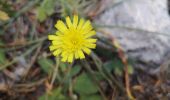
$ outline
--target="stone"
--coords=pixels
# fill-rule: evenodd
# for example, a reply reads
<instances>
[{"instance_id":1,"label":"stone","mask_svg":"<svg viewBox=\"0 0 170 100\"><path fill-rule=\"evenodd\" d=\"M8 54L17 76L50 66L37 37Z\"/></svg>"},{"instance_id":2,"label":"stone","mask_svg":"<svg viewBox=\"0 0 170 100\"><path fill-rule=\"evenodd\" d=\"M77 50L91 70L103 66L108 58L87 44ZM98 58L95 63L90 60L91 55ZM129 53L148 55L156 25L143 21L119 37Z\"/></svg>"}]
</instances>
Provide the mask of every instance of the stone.
<instances>
[{"instance_id":1,"label":"stone","mask_svg":"<svg viewBox=\"0 0 170 100\"><path fill-rule=\"evenodd\" d=\"M94 20L95 24L105 26L105 27L100 28L103 30L107 32L108 32L119 41L122 47L130 58L137 59L135 60L148 64L152 64L154 68L155 67L157 67L155 65L160 65L165 59L167 54L170 53L170 17L168 13L167 0L125 0L125 1L118 5L111 8L107 9Z\"/></svg>"}]
</instances>

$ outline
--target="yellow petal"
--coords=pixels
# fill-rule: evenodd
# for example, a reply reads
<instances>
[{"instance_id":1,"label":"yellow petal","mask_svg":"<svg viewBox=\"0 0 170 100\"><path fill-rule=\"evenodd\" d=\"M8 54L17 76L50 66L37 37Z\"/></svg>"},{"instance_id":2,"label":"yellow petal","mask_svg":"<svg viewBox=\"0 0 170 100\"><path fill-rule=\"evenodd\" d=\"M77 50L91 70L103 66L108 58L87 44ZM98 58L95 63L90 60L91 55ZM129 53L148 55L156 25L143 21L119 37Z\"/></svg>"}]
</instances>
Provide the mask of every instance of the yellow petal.
<instances>
[{"instance_id":1,"label":"yellow petal","mask_svg":"<svg viewBox=\"0 0 170 100\"><path fill-rule=\"evenodd\" d=\"M92 30L91 22L88 20L88 22L87 20L83 26L83 30L85 30L85 33L83 34L85 34Z\"/></svg>"},{"instance_id":2,"label":"yellow petal","mask_svg":"<svg viewBox=\"0 0 170 100\"><path fill-rule=\"evenodd\" d=\"M73 62L73 53L71 53L68 57L68 62Z\"/></svg>"},{"instance_id":3,"label":"yellow petal","mask_svg":"<svg viewBox=\"0 0 170 100\"><path fill-rule=\"evenodd\" d=\"M79 57L77 50L75 53L75 58L78 59Z\"/></svg>"},{"instance_id":4,"label":"yellow petal","mask_svg":"<svg viewBox=\"0 0 170 100\"><path fill-rule=\"evenodd\" d=\"M84 47L82 49L85 53L89 55L91 52L92 51L88 48Z\"/></svg>"},{"instance_id":5,"label":"yellow petal","mask_svg":"<svg viewBox=\"0 0 170 100\"><path fill-rule=\"evenodd\" d=\"M92 49L96 48L96 44L94 44L88 43L90 44L86 44L85 46Z\"/></svg>"},{"instance_id":6,"label":"yellow petal","mask_svg":"<svg viewBox=\"0 0 170 100\"><path fill-rule=\"evenodd\" d=\"M67 27L66 26L63 22L63 21L60 20L56 22L58 23L54 26L61 32L64 33L67 31Z\"/></svg>"},{"instance_id":7,"label":"yellow petal","mask_svg":"<svg viewBox=\"0 0 170 100\"><path fill-rule=\"evenodd\" d=\"M61 61L64 62L66 62L68 57L67 56L63 56L65 57L62 57Z\"/></svg>"},{"instance_id":8,"label":"yellow petal","mask_svg":"<svg viewBox=\"0 0 170 100\"><path fill-rule=\"evenodd\" d=\"M77 27L77 29L81 29L82 28L85 21L83 18L81 18L79 23Z\"/></svg>"},{"instance_id":9,"label":"yellow petal","mask_svg":"<svg viewBox=\"0 0 170 100\"><path fill-rule=\"evenodd\" d=\"M85 58L84 53L80 50L78 50L78 54L80 59L81 59Z\"/></svg>"},{"instance_id":10,"label":"yellow petal","mask_svg":"<svg viewBox=\"0 0 170 100\"><path fill-rule=\"evenodd\" d=\"M59 34L59 36L63 35L60 31L56 31L55 35L56 33L57 37Z\"/></svg>"},{"instance_id":11,"label":"yellow petal","mask_svg":"<svg viewBox=\"0 0 170 100\"><path fill-rule=\"evenodd\" d=\"M59 37L55 35L48 35L48 39L51 40L59 40Z\"/></svg>"},{"instance_id":12,"label":"yellow petal","mask_svg":"<svg viewBox=\"0 0 170 100\"><path fill-rule=\"evenodd\" d=\"M61 45L52 45L49 47L50 51L55 51L53 50L58 49L62 47Z\"/></svg>"},{"instance_id":13,"label":"yellow petal","mask_svg":"<svg viewBox=\"0 0 170 100\"><path fill-rule=\"evenodd\" d=\"M68 27L70 28L72 25L72 21L71 23L70 17L66 17L66 22Z\"/></svg>"},{"instance_id":14,"label":"yellow petal","mask_svg":"<svg viewBox=\"0 0 170 100\"><path fill-rule=\"evenodd\" d=\"M67 52L65 51L63 51L61 55L62 57L67 56Z\"/></svg>"},{"instance_id":15,"label":"yellow petal","mask_svg":"<svg viewBox=\"0 0 170 100\"><path fill-rule=\"evenodd\" d=\"M97 39L86 39L86 42L89 43L96 43Z\"/></svg>"},{"instance_id":16,"label":"yellow petal","mask_svg":"<svg viewBox=\"0 0 170 100\"><path fill-rule=\"evenodd\" d=\"M74 15L73 20L73 25L76 29L77 28L78 20L78 16L76 15Z\"/></svg>"},{"instance_id":17,"label":"yellow petal","mask_svg":"<svg viewBox=\"0 0 170 100\"><path fill-rule=\"evenodd\" d=\"M50 51L52 51L56 49L57 49L56 46L53 45L49 47Z\"/></svg>"},{"instance_id":18,"label":"yellow petal","mask_svg":"<svg viewBox=\"0 0 170 100\"><path fill-rule=\"evenodd\" d=\"M88 38L95 35L97 33L95 31L91 31L85 34L85 38Z\"/></svg>"},{"instance_id":19,"label":"yellow petal","mask_svg":"<svg viewBox=\"0 0 170 100\"><path fill-rule=\"evenodd\" d=\"M61 45L63 43L60 41L52 41L52 44L55 45Z\"/></svg>"},{"instance_id":20,"label":"yellow petal","mask_svg":"<svg viewBox=\"0 0 170 100\"><path fill-rule=\"evenodd\" d=\"M58 49L54 51L53 54L54 56L58 56L61 52L61 49Z\"/></svg>"}]
</instances>

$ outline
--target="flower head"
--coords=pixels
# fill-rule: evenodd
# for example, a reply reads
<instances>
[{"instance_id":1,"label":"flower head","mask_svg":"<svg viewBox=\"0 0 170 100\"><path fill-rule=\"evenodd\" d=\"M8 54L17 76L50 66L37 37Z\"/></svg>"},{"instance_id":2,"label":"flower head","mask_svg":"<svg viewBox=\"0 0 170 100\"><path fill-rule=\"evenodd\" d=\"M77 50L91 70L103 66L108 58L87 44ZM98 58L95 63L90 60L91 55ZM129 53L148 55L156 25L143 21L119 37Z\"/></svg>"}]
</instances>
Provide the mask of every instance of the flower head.
<instances>
[{"instance_id":1,"label":"flower head","mask_svg":"<svg viewBox=\"0 0 170 100\"><path fill-rule=\"evenodd\" d=\"M93 49L96 47L96 43L97 39L92 38L96 33L93 29L90 21L85 21L83 18L79 19L77 15L74 15L73 20L72 22L70 19L70 17L66 17L66 24L62 23L64 22L60 20L58 21L57 22L55 26L58 30L55 34L56 35L49 35L48 38L50 40L52 40L52 43L50 47L49 47L51 52L52 51L54 56L61 56L63 62L73 62L74 59L81 59L85 58L84 52L85 53L89 55L91 52L90 48L91 49Z\"/></svg>"}]
</instances>

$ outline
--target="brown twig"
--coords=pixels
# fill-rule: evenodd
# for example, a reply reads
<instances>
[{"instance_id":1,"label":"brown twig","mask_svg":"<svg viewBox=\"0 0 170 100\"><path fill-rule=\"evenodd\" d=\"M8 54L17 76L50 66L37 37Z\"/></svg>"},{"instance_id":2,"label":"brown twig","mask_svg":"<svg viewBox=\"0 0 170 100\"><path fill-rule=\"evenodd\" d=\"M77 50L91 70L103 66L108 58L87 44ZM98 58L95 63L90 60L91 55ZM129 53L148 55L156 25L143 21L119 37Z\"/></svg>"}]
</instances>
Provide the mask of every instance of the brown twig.
<instances>
[{"instance_id":1,"label":"brown twig","mask_svg":"<svg viewBox=\"0 0 170 100\"><path fill-rule=\"evenodd\" d=\"M23 84L17 84L12 87L11 87L14 91L19 92L31 92L35 90L37 85L38 87L39 85L44 83L46 79L47 78L42 78L44 79L41 79L35 82Z\"/></svg>"},{"instance_id":2,"label":"brown twig","mask_svg":"<svg viewBox=\"0 0 170 100\"><path fill-rule=\"evenodd\" d=\"M134 100L136 99L132 96L130 88L130 84L128 70L128 64L127 57L124 53L124 51L122 47L121 47L119 43L114 37L109 34L111 33L102 30L98 30L103 33L109 37L113 44L117 49L118 50L118 54L120 58L121 59L123 64L124 64L125 79L125 83L126 91L127 95L130 100Z\"/></svg>"},{"instance_id":3,"label":"brown twig","mask_svg":"<svg viewBox=\"0 0 170 100\"><path fill-rule=\"evenodd\" d=\"M25 78L28 74L30 69L36 61L36 60L41 49L42 45L39 46L41 47L38 47L35 53L31 59L32 59L30 63L27 67L26 71L25 72L25 76L24 74Z\"/></svg>"},{"instance_id":4,"label":"brown twig","mask_svg":"<svg viewBox=\"0 0 170 100\"><path fill-rule=\"evenodd\" d=\"M0 48L9 48L21 46L27 46L35 43L42 42L47 39L47 36L43 36L45 37L42 37L38 39L31 41L25 42L27 41L23 42L19 42L11 43L3 45L0 44Z\"/></svg>"}]
</instances>

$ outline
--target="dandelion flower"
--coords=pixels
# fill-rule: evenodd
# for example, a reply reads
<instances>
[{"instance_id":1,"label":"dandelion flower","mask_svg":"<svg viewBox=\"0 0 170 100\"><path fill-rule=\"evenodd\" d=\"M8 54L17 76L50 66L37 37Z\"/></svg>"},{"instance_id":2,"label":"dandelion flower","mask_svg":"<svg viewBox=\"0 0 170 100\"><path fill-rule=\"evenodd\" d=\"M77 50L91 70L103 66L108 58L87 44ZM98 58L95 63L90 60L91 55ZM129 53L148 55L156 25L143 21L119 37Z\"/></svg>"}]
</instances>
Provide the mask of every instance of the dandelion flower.
<instances>
[{"instance_id":1,"label":"dandelion flower","mask_svg":"<svg viewBox=\"0 0 170 100\"><path fill-rule=\"evenodd\" d=\"M58 57L59 56L61 57L61 61L66 62L73 62L74 59L84 59L85 57L85 53L89 55L91 53L91 49L95 49L96 47L96 43L97 39L92 38L96 33L93 29L93 28L90 21L85 21L83 18L79 19L77 15L74 15L73 20L72 22L70 18L71 17L66 17L66 24L64 24L64 22L60 20L58 21L57 22L55 26L58 30L55 34L56 35L50 35L49 34L48 39L52 41L52 43L50 47L49 47L51 52L52 51L54 56Z\"/></svg>"}]
</instances>

